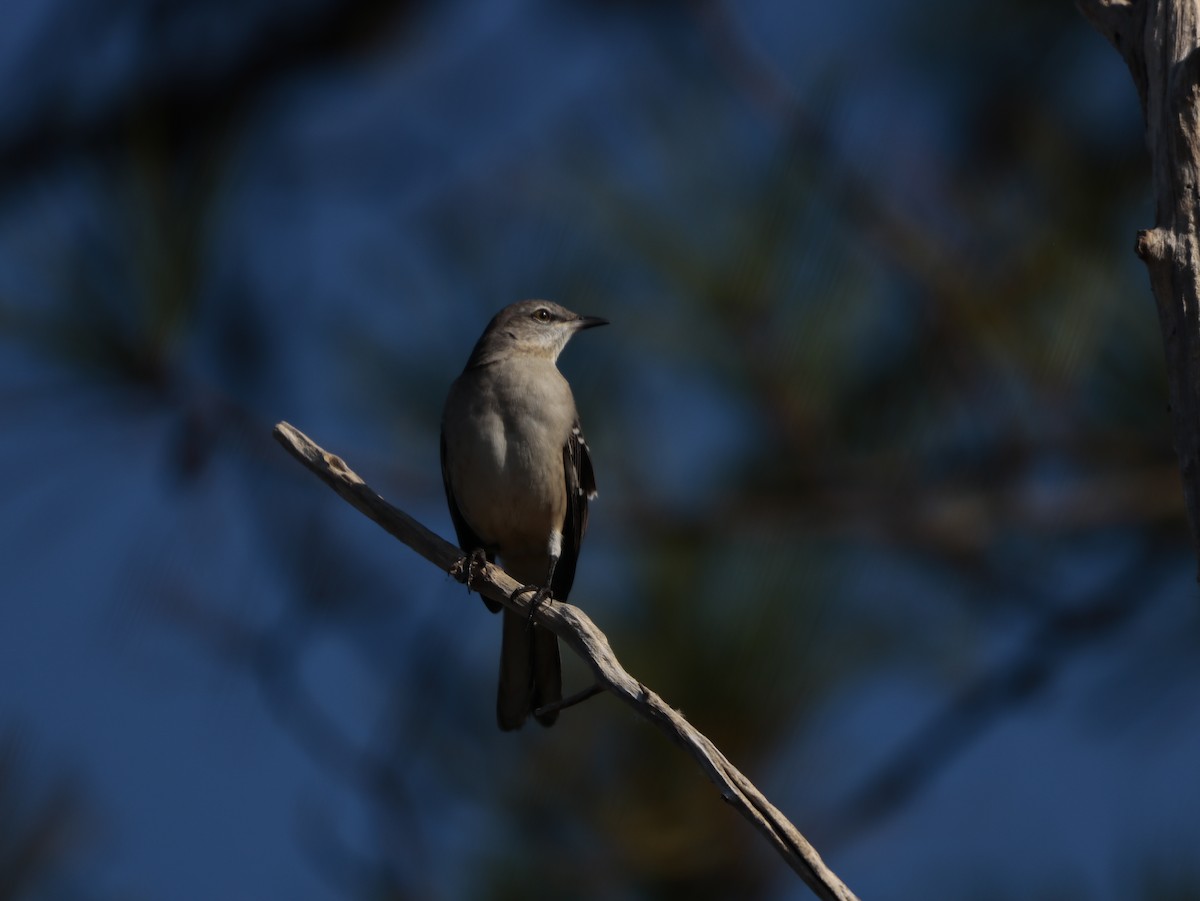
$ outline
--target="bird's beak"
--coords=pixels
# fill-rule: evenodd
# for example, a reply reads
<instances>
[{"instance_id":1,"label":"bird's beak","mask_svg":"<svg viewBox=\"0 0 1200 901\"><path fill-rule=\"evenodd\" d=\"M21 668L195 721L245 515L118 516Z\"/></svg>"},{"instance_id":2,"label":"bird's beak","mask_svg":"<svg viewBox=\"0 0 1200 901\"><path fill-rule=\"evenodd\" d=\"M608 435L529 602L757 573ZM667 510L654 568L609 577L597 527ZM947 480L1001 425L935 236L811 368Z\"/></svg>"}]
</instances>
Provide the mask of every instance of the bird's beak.
<instances>
[{"instance_id":1,"label":"bird's beak","mask_svg":"<svg viewBox=\"0 0 1200 901\"><path fill-rule=\"evenodd\" d=\"M580 316L574 321L575 331L577 331L610 324L608 320L600 317L588 316Z\"/></svg>"}]
</instances>

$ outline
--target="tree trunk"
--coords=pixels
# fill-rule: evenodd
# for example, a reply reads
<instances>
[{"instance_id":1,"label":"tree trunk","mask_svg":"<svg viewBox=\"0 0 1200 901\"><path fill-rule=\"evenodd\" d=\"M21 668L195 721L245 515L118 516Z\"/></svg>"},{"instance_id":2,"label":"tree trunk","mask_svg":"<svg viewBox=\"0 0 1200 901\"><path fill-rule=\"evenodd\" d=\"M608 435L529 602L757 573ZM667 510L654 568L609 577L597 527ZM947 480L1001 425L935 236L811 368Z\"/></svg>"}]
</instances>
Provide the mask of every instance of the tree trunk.
<instances>
[{"instance_id":1,"label":"tree trunk","mask_svg":"<svg viewBox=\"0 0 1200 901\"><path fill-rule=\"evenodd\" d=\"M1076 0L1081 13L1116 47L1127 63L1142 104L1156 203L1156 226L1138 233L1135 250L1147 267L1158 310L1165 350L1175 445L1182 476L1184 494L1195 550L1200 561L1200 242L1197 235L1200 204L1200 0Z\"/></svg>"}]
</instances>

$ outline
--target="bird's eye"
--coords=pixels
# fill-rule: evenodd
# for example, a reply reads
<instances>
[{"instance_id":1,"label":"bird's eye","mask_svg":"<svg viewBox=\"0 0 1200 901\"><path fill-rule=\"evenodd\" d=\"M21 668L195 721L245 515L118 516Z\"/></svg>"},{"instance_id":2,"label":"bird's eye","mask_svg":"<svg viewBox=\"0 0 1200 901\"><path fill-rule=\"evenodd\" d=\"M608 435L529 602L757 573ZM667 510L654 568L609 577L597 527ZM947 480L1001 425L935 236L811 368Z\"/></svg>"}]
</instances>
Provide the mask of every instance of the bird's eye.
<instances>
[{"instance_id":1,"label":"bird's eye","mask_svg":"<svg viewBox=\"0 0 1200 901\"><path fill-rule=\"evenodd\" d=\"M533 314L533 318L537 321L542 323L550 321L551 315L548 309L544 308L538 308Z\"/></svg>"}]
</instances>

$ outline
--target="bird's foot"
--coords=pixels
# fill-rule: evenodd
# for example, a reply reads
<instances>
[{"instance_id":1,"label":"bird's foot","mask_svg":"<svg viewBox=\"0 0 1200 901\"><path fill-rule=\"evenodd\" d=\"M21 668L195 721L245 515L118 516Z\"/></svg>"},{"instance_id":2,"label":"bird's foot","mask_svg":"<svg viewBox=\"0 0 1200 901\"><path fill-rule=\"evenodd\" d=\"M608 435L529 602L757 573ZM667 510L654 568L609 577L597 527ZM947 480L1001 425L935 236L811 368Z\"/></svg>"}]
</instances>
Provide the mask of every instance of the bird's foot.
<instances>
[{"instance_id":1,"label":"bird's foot","mask_svg":"<svg viewBox=\"0 0 1200 901\"><path fill-rule=\"evenodd\" d=\"M482 548L476 548L468 554L458 560L450 570L450 575L467 586L468 592L472 591L472 583L487 562L487 552Z\"/></svg>"},{"instance_id":2,"label":"bird's foot","mask_svg":"<svg viewBox=\"0 0 1200 901\"><path fill-rule=\"evenodd\" d=\"M513 592L512 597L514 599L523 594L532 593L529 605L528 624L532 628L537 611L543 603L552 600L551 590L549 586L526 585Z\"/></svg>"}]
</instances>

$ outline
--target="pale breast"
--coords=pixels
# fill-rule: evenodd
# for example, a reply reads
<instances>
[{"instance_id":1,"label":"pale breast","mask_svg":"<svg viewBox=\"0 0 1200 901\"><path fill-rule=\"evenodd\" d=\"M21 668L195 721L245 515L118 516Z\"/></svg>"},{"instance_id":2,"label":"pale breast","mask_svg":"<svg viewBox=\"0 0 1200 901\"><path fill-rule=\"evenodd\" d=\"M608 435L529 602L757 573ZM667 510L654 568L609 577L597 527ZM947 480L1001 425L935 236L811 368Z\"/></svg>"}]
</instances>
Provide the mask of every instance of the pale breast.
<instances>
[{"instance_id":1,"label":"pale breast","mask_svg":"<svg viewBox=\"0 0 1200 901\"><path fill-rule=\"evenodd\" d=\"M449 405L470 397L466 415L445 422L451 484L462 516L481 539L498 550L501 555L544 554L551 531L561 531L565 510L565 500L562 450L573 422L574 406L569 387L553 364L525 361L517 367L498 364L464 373L452 388Z\"/></svg>"}]
</instances>

